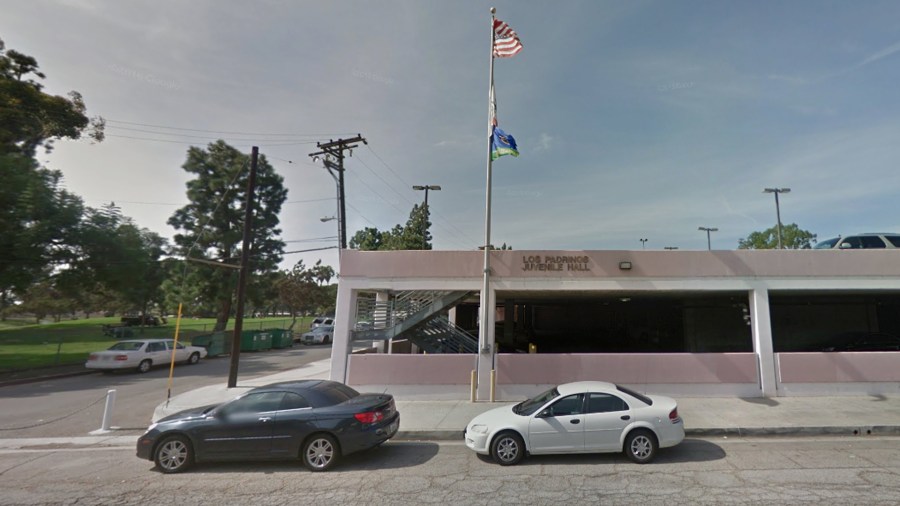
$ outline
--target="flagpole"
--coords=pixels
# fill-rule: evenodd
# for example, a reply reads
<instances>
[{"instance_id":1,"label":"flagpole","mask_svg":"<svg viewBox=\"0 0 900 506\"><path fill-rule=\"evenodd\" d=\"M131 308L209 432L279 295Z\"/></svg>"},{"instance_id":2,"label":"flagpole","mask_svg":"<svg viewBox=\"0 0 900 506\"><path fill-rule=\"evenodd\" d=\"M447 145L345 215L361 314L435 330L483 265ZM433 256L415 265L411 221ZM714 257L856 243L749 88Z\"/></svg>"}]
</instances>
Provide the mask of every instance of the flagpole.
<instances>
[{"instance_id":1,"label":"flagpole","mask_svg":"<svg viewBox=\"0 0 900 506\"><path fill-rule=\"evenodd\" d=\"M491 335L493 328L490 304L491 299L489 291L490 283L491 215L492 172L491 141L495 110L494 83L493 79L494 67L494 24L496 9L491 7L490 41L489 102L489 115L487 143L485 229L483 275L483 282L480 299L479 346L477 364L477 397L482 400L489 389L490 372L493 368L493 346Z\"/></svg>"}]
</instances>

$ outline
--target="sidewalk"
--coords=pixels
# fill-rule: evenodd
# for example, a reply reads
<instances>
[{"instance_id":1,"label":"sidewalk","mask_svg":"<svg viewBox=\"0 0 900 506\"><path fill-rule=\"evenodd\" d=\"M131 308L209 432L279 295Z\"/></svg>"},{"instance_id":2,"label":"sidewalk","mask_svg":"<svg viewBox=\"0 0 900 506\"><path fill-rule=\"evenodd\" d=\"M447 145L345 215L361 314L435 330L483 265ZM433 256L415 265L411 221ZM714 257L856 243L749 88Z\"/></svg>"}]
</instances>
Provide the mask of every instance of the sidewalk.
<instances>
[{"instance_id":1,"label":"sidewalk","mask_svg":"<svg viewBox=\"0 0 900 506\"><path fill-rule=\"evenodd\" d=\"M771 399L761 398L709 398L676 397L679 413L683 419L688 436L848 435L900 435L900 394L888 396L785 397ZM405 400L395 395L396 406L402 417L397 439L462 440L463 429L473 417L495 407L512 404L512 402L426 401ZM304 379L328 379L330 370L330 360L321 360L300 368L271 375L240 381L238 387L229 390L223 385L215 385L177 395L168 402L157 406L153 416L153 421L181 410L227 401L251 388L275 382Z\"/></svg>"}]
</instances>

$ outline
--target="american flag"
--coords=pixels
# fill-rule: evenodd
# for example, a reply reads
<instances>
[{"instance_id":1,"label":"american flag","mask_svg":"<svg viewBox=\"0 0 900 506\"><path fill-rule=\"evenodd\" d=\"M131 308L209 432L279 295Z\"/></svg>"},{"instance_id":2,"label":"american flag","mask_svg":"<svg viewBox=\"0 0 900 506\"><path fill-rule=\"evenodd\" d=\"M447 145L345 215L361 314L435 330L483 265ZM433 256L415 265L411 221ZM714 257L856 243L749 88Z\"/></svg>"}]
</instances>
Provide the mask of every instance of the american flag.
<instances>
[{"instance_id":1,"label":"american flag","mask_svg":"<svg viewBox=\"0 0 900 506\"><path fill-rule=\"evenodd\" d=\"M519 53L523 48L522 44L516 33L510 28L508 24L495 18L493 26L494 28L494 37L493 56L496 58L502 58L511 57Z\"/></svg>"}]
</instances>

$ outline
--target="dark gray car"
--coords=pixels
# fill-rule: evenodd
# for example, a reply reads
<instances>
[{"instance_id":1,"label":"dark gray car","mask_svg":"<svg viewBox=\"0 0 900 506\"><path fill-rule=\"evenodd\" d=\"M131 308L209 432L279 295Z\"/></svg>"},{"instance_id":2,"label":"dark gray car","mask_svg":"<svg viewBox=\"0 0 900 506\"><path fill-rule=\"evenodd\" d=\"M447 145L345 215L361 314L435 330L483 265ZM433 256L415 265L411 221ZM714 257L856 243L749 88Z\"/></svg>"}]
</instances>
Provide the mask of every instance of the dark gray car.
<instances>
[{"instance_id":1,"label":"dark gray car","mask_svg":"<svg viewBox=\"0 0 900 506\"><path fill-rule=\"evenodd\" d=\"M323 380L306 380L272 384L254 389L225 404L208 406L173 414L151 425L137 443L137 457L154 461L163 473L181 472L196 462L291 459L300 458L309 470L324 471L332 467L345 455L377 446L395 435L399 426L399 416L392 396L388 394L362 394L341 383Z\"/></svg>"}]
</instances>

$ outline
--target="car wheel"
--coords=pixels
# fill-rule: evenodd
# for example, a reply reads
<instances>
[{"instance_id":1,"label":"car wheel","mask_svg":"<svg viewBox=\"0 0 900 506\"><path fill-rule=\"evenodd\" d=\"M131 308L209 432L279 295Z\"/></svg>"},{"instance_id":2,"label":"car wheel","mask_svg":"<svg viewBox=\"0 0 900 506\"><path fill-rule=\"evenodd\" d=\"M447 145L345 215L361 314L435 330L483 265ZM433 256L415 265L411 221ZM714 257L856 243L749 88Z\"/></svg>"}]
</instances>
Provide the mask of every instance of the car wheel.
<instances>
[{"instance_id":1,"label":"car wheel","mask_svg":"<svg viewBox=\"0 0 900 506\"><path fill-rule=\"evenodd\" d=\"M503 466L515 465L521 461L525 455L525 448L523 440L518 434L511 432L504 432L493 439L491 446L491 455L495 462Z\"/></svg>"},{"instance_id":2,"label":"car wheel","mask_svg":"<svg viewBox=\"0 0 900 506\"><path fill-rule=\"evenodd\" d=\"M624 450L629 459L636 463L642 464L650 462L655 456L658 446L656 438L650 431L644 430L635 430L630 433L626 439Z\"/></svg>"},{"instance_id":3,"label":"car wheel","mask_svg":"<svg viewBox=\"0 0 900 506\"><path fill-rule=\"evenodd\" d=\"M323 344L327 344L326 345L331 343L331 337L330 335L326 335L323 339Z\"/></svg>"},{"instance_id":4,"label":"car wheel","mask_svg":"<svg viewBox=\"0 0 900 506\"><path fill-rule=\"evenodd\" d=\"M340 456L340 452L336 441L332 436L325 434L316 434L308 439L302 449L302 459L305 466L312 471L320 472L330 469L338 460Z\"/></svg>"},{"instance_id":5,"label":"car wheel","mask_svg":"<svg viewBox=\"0 0 900 506\"><path fill-rule=\"evenodd\" d=\"M152 364L151 360L147 359L141 361L137 369L139 373L145 373L149 371L150 371Z\"/></svg>"},{"instance_id":6,"label":"car wheel","mask_svg":"<svg viewBox=\"0 0 900 506\"><path fill-rule=\"evenodd\" d=\"M154 460L159 469L164 473L168 474L181 472L188 468L193 462L193 451L189 441L183 436L171 436L160 442L156 448L154 456Z\"/></svg>"},{"instance_id":7,"label":"car wheel","mask_svg":"<svg viewBox=\"0 0 900 506\"><path fill-rule=\"evenodd\" d=\"M199 353L195 352L190 355L190 356L187 362L188 364L193 365L197 364L200 360L200 356Z\"/></svg>"}]
</instances>

